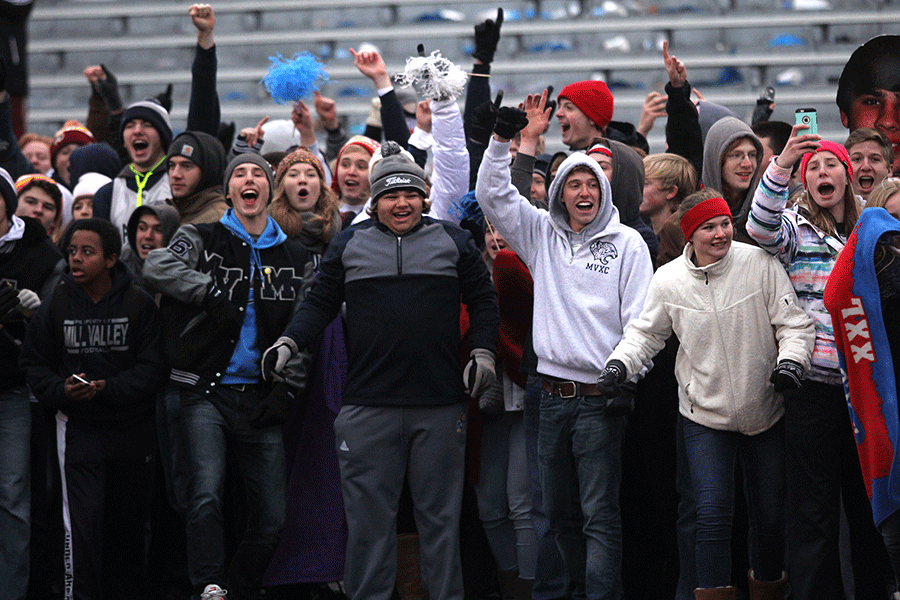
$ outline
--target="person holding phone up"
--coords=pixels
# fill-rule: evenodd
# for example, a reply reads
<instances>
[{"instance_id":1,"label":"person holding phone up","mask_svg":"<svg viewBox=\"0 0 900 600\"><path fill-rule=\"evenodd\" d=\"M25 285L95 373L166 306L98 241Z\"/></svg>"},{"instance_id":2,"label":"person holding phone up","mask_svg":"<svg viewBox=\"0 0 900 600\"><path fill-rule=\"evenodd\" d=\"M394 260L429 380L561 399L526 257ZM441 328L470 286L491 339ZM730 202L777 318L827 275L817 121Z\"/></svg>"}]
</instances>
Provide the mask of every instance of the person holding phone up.
<instances>
[{"instance_id":1,"label":"person holding phone up","mask_svg":"<svg viewBox=\"0 0 900 600\"><path fill-rule=\"evenodd\" d=\"M862 210L852 189L853 169L845 147L808 132L807 124L796 124L783 151L769 164L754 195L747 226L748 234L763 248L784 264L802 307L815 323L816 337L810 368L805 372L799 389L786 391L785 406L788 571L792 590L796 599L843 598L838 546L839 518L842 495L850 526L857 597L879 597L877 578L872 571L878 562L872 553L879 543L863 544L859 539L877 539L861 476L843 390L831 318L823 302L824 287L840 252ZM794 208L786 208L792 166L801 159L800 172L805 190ZM863 588L873 586L869 596Z\"/></svg>"}]
</instances>

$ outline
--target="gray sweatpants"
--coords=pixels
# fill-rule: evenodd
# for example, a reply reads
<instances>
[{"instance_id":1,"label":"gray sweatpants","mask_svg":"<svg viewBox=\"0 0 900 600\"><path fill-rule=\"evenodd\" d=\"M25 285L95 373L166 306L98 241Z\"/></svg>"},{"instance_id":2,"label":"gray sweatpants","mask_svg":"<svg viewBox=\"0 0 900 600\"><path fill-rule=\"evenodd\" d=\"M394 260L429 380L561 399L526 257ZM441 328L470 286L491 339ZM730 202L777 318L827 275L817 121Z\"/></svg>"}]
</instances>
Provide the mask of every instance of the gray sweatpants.
<instances>
[{"instance_id":1,"label":"gray sweatpants","mask_svg":"<svg viewBox=\"0 0 900 600\"><path fill-rule=\"evenodd\" d=\"M408 407L343 406L334 423L344 501L348 525L348 538L344 584L350 600L391 600L396 577L396 516L405 473L408 478L419 536L422 575L430 600L463 600L463 587L459 546L460 517L463 487L465 446L467 423L467 404L460 403L446 406Z\"/></svg>"}]
</instances>

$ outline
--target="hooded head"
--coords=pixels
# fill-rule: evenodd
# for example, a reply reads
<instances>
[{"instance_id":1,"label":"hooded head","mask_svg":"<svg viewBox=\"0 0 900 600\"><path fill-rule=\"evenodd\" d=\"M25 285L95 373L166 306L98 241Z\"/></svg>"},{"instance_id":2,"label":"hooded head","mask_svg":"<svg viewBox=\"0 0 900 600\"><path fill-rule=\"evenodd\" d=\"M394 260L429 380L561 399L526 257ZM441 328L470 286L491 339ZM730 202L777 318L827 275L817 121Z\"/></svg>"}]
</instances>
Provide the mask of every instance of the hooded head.
<instances>
[{"instance_id":1,"label":"hooded head","mask_svg":"<svg viewBox=\"0 0 900 600\"><path fill-rule=\"evenodd\" d=\"M62 223L62 194L59 184L52 179L43 175L32 174L34 175L23 175L16 180L15 185L18 196L24 199L25 205L20 202L17 208L20 214L33 217L41 221L50 236L54 235ZM43 207L46 203L46 196L53 202L55 212L52 216ZM28 193L33 189L40 190L42 194L35 192Z\"/></svg>"},{"instance_id":2,"label":"hooded head","mask_svg":"<svg viewBox=\"0 0 900 600\"><path fill-rule=\"evenodd\" d=\"M580 230L586 237L590 237L619 224L618 212L611 201L612 193L609 181L597 162L582 152L576 152L565 159L559 167L548 192L549 212L555 227L564 231L574 231L571 222L571 216L565 205L564 194L564 188L570 177L575 171L589 173L596 178L599 192L596 216Z\"/></svg>"},{"instance_id":3,"label":"hooded head","mask_svg":"<svg viewBox=\"0 0 900 600\"><path fill-rule=\"evenodd\" d=\"M160 203L142 205L134 210L129 218L126 229L128 245L135 256L145 256L150 249L167 246L180 224L180 216L176 209L168 204ZM138 241L138 232L141 218L151 213L159 222L161 237L158 244L150 243L151 248L138 246L149 243L144 235Z\"/></svg>"},{"instance_id":4,"label":"hooded head","mask_svg":"<svg viewBox=\"0 0 900 600\"><path fill-rule=\"evenodd\" d=\"M73 185L77 184L80 180L82 175L90 172L99 173L113 179L118 175L122 168L121 160L115 150L108 143L94 143L75 149L70 156L70 179Z\"/></svg>"},{"instance_id":5,"label":"hooded head","mask_svg":"<svg viewBox=\"0 0 900 600\"><path fill-rule=\"evenodd\" d=\"M5 206L5 216L8 221L14 215L18 204L16 187L9 173L4 169L0 167L0 194Z\"/></svg>"},{"instance_id":6,"label":"hooded head","mask_svg":"<svg viewBox=\"0 0 900 600\"><path fill-rule=\"evenodd\" d=\"M731 208L737 230L745 222L755 190L764 169L762 162L764 151L762 144L747 124L735 117L724 117L713 124L708 132L704 147L701 182L704 187L722 191ZM730 198L723 176L723 165L726 158L726 153L734 142L743 138L749 140L756 152L756 166L752 169L747 189L740 192L740 199L736 202Z\"/></svg>"},{"instance_id":7,"label":"hooded head","mask_svg":"<svg viewBox=\"0 0 900 600\"><path fill-rule=\"evenodd\" d=\"M173 165L172 161L180 157L188 160L199 168L200 175L193 188L177 195L173 187L173 195L182 198L223 183L222 176L226 166L226 154L221 142L215 137L204 132L192 131L187 131L178 135L169 146L167 155L168 167L171 171Z\"/></svg>"}]
</instances>

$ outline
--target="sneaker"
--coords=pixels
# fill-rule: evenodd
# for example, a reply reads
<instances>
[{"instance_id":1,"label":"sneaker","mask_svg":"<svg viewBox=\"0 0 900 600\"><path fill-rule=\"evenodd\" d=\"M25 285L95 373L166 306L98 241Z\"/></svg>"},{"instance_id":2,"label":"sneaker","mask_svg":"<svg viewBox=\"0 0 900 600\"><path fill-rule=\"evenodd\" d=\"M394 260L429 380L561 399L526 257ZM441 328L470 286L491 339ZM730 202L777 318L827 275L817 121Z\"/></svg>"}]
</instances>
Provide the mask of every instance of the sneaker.
<instances>
[{"instance_id":1,"label":"sneaker","mask_svg":"<svg viewBox=\"0 0 900 600\"><path fill-rule=\"evenodd\" d=\"M227 591L219 586L214 584L211 584L206 586L203 592L200 597L201 600L218 600L222 599L227 595Z\"/></svg>"}]
</instances>

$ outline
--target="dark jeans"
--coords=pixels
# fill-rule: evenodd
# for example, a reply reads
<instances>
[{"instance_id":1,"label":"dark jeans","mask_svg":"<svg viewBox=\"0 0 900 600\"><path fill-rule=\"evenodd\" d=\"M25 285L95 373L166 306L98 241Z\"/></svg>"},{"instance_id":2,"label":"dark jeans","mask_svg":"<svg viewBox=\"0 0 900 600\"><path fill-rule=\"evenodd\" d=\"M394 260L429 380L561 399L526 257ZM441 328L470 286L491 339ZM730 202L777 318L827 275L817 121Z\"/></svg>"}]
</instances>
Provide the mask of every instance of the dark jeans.
<instances>
[{"instance_id":1,"label":"dark jeans","mask_svg":"<svg viewBox=\"0 0 900 600\"><path fill-rule=\"evenodd\" d=\"M281 426L275 426L263 429L252 429L245 422L259 400L259 392L253 387L241 392L223 385L213 394L207 395L186 391L181 393L181 407L187 444L190 495L187 510L188 567L192 584L198 592L211 582L229 589L229 598L243 598L254 593L261 585L263 575L276 547L285 520L286 470ZM226 576L222 509L226 462L229 457L236 461L245 497L245 528Z\"/></svg>"},{"instance_id":2,"label":"dark jeans","mask_svg":"<svg viewBox=\"0 0 900 600\"><path fill-rule=\"evenodd\" d=\"M886 579L884 550L875 527L862 475L843 388L840 384L832 385L806 380L800 389L785 394L786 465L788 514L787 527L787 563L791 587L796 600L842 600L844 596L839 551L840 509L842 500L849 525L854 585L857 598L878 598L883 596Z\"/></svg>"},{"instance_id":3,"label":"dark jeans","mask_svg":"<svg viewBox=\"0 0 900 600\"><path fill-rule=\"evenodd\" d=\"M533 374L528 376L523 416L525 429L525 442L529 473L531 493L531 516L538 544L534 583L532 593L532 600L559 600L567 597L568 584L563 560L544 510L538 456L538 447L541 387L542 377Z\"/></svg>"},{"instance_id":4,"label":"dark jeans","mask_svg":"<svg viewBox=\"0 0 900 600\"><path fill-rule=\"evenodd\" d=\"M541 396L539 444L538 451L545 510L567 569L573 598L604 599L617 600L622 597L622 545L619 497L621 480L621 451L625 417L605 418L606 399L601 396L587 396L564 398L544 392Z\"/></svg>"},{"instance_id":5,"label":"dark jeans","mask_svg":"<svg viewBox=\"0 0 900 600\"><path fill-rule=\"evenodd\" d=\"M29 579L29 546L31 534L31 491L30 466L31 431L31 411L28 389L25 385L0 391L0 599L23 600L27 595Z\"/></svg>"},{"instance_id":6,"label":"dark jeans","mask_svg":"<svg viewBox=\"0 0 900 600\"><path fill-rule=\"evenodd\" d=\"M896 584L900 584L900 510L892 514L883 521L879 527L893 570Z\"/></svg>"},{"instance_id":7,"label":"dark jeans","mask_svg":"<svg viewBox=\"0 0 900 600\"><path fill-rule=\"evenodd\" d=\"M784 419L763 432L752 436L705 427L682 416L685 446L697 508L696 559L698 586L703 589L731 585L731 532L734 514L735 461L740 459L745 476L745 486L751 526L751 565L758 581L774 581L781 577L784 559L785 497L784 470Z\"/></svg>"}]
</instances>

